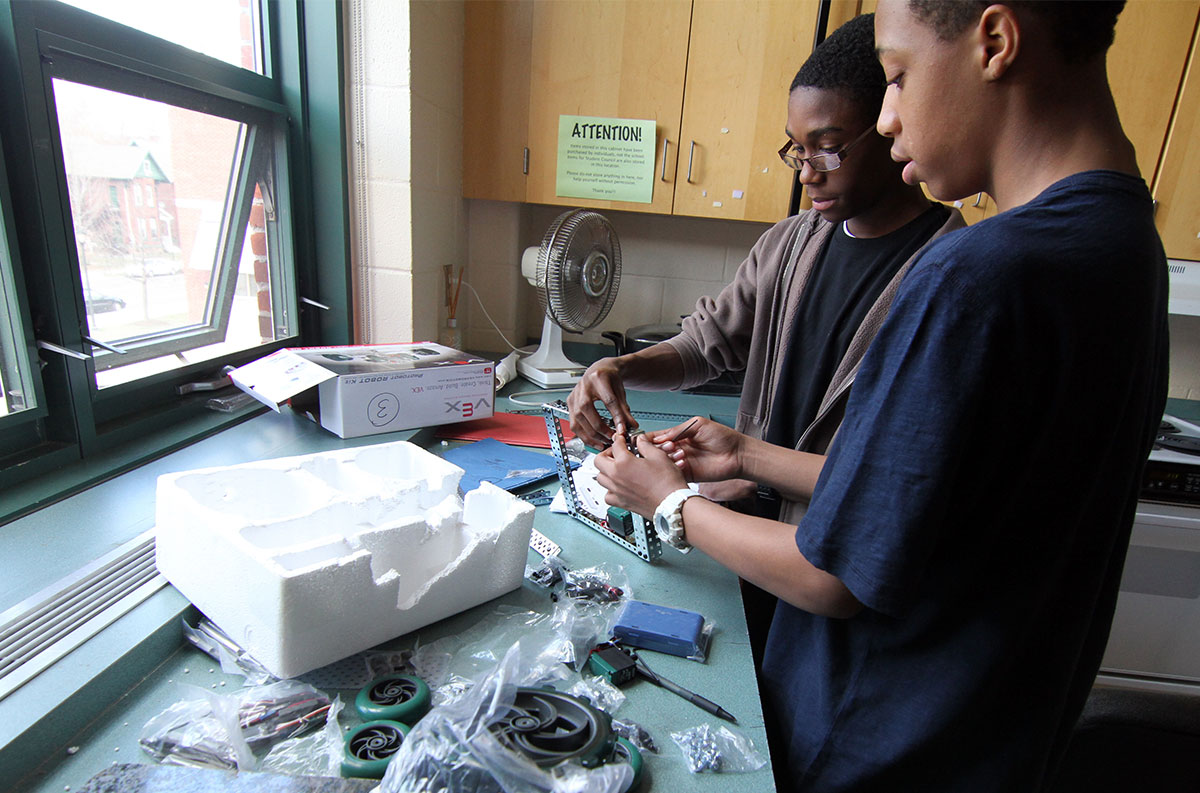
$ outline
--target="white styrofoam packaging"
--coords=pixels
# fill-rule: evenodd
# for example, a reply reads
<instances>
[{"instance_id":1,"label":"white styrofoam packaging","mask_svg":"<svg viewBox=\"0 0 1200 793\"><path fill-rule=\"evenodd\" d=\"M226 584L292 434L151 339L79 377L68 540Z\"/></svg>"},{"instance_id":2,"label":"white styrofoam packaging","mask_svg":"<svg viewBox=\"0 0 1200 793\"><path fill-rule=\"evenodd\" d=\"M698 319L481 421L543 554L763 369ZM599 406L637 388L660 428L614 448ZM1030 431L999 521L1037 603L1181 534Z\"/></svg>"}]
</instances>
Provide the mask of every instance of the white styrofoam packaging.
<instances>
[{"instance_id":1,"label":"white styrofoam packaging","mask_svg":"<svg viewBox=\"0 0 1200 793\"><path fill-rule=\"evenodd\" d=\"M163 475L157 481L157 567L167 579L203 613L275 675L284 679L305 673L495 598L521 586L533 521L534 507L487 482L459 497L460 468L411 443L401 441L321 453Z\"/></svg>"},{"instance_id":2,"label":"white styrofoam packaging","mask_svg":"<svg viewBox=\"0 0 1200 793\"><path fill-rule=\"evenodd\" d=\"M357 346L286 348L231 372L232 382L278 411L280 403L315 387L318 399L309 401L321 425L343 439L491 417L494 409L495 362L431 342L410 343ZM306 400L293 399L293 407Z\"/></svg>"}]
</instances>

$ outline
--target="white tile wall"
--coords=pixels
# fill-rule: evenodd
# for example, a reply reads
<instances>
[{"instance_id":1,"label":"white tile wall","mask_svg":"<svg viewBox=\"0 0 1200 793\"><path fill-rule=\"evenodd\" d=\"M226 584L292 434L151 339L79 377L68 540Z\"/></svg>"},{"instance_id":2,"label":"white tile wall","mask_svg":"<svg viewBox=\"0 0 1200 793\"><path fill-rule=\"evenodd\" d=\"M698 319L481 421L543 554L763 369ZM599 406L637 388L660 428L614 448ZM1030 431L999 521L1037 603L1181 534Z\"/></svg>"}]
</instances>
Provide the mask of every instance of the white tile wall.
<instances>
[{"instance_id":1,"label":"white tile wall","mask_svg":"<svg viewBox=\"0 0 1200 793\"><path fill-rule=\"evenodd\" d=\"M459 0L353 0L349 7L352 55L350 103L363 119L354 134L351 162L354 202L356 291L359 341L368 343L436 339L447 312L442 286L442 265L451 263L456 269L466 264L466 214L461 196L463 3Z\"/></svg>"}]
</instances>

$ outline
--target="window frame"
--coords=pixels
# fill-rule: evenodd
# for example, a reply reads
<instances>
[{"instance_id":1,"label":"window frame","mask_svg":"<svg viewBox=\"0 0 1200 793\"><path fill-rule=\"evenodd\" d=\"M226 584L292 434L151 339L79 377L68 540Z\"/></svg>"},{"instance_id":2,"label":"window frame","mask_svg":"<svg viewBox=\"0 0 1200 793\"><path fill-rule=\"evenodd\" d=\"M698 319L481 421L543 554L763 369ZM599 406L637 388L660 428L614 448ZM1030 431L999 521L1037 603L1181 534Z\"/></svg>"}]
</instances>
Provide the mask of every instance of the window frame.
<instances>
[{"instance_id":1,"label":"window frame","mask_svg":"<svg viewBox=\"0 0 1200 793\"><path fill-rule=\"evenodd\" d=\"M0 116L0 142L8 172L0 171L0 191L30 197L5 217L19 289L30 351L38 340L96 357L90 361L42 351L32 355L39 407L0 420L0 490L22 484L16 503L0 508L0 525L49 500L57 499L256 413L253 409L229 416L204 410L209 393L178 394L180 384L215 377L223 365L245 363L282 346L349 343L352 335L348 197L344 123L342 2L307 4L300 0L262 0L264 75L243 69L53 0L0 0ZM132 81L157 80L191 96L210 95L215 106L247 108L277 121L258 133L273 135L277 157L268 164L274 177L274 209L286 214L276 228L291 228L267 241L291 262L291 278L272 278L293 318L294 336L239 353L100 390L95 387L95 366L113 353L93 347L86 339L87 321L51 91L53 77L63 77L90 60L137 75ZM259 165L247 156L237 176L243 200L250 169ZM225 278L217 297L233 296L237 272ZM206 322L209 333L222 323L220 310ZM238 231L224 232L245 235L245 216ZM301 296L330 308L319 310ZM96 86L96 79L70 79Z\"/></svg>"}]
</instances>

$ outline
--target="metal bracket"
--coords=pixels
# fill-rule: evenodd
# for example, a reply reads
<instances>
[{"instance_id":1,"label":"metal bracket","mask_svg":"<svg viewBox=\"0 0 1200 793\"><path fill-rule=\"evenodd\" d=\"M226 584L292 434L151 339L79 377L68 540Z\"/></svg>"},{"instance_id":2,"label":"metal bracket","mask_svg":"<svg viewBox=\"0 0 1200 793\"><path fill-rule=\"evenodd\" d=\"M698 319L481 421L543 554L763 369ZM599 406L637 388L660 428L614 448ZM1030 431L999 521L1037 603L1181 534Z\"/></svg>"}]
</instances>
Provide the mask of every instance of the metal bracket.
<instances>
[{"instance_id":1,"label":"metal bracket","mask_svg":"<svg viewBox=\"0 0 1200 793\"><path fill-rule=\"evenodd\" d=\"M91 360L92 356L63 347L59 345L41 340L37 340L37 348L75 359L87 361Z\"/></svg>"},{"instance_id":2,"label":"metal bracket","mask_svg":"<svg viewBox=\"0 0 1200 793\"><path fill-rule=\"evenodd\" d=\"M662 557L661 541L648 520L640 515L611 507L604 518L594 515L582 506L565 455L565 445L558 418L570 418L566 404L560 400L542 405L550 444L555 460L558 477L570 515L607 538L649 562L653 562ZM624 536L615 532L618 521L622 529L628 529L628 534Z\"/></svg>"}]
</instances>

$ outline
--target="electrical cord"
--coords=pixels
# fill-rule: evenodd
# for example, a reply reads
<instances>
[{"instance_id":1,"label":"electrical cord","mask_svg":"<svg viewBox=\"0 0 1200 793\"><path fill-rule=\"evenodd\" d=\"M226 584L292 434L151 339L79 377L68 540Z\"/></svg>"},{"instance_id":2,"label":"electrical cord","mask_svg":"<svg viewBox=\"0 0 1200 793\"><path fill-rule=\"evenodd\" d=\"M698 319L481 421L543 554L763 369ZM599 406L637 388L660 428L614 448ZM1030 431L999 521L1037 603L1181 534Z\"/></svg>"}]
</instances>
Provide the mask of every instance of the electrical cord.
<instances>
[{"instance_id":1,"label":"electrical cord","mask_svg":"<svg viewBox=\"0 0 1200 793\"><path fill-rule=\"evenodd\" d=\"M517 398L533 395L540 396L559 394L570 394L573 388L557 388L555 389L542 389L518 392L510 395L506 398L512 403L525 406L534 407L540 407L545 404L556 400L552 398L533 402L521 400Z\"/></svg>"},{"instance_id":2,"label":"electrical cord","mask_svg":"<svg viewBox=\"0 0 1200 793\"><path fill-rule=\"evenodd\" d=\"M490 315L477 292L469 282L464 280L460 283L467 287L470 291L489 322L501 338L509 347L514 352L521 356L531 355L532 351L523 351L512 344L511 342L504 334Z\"/></svg>"}]
</instances>

